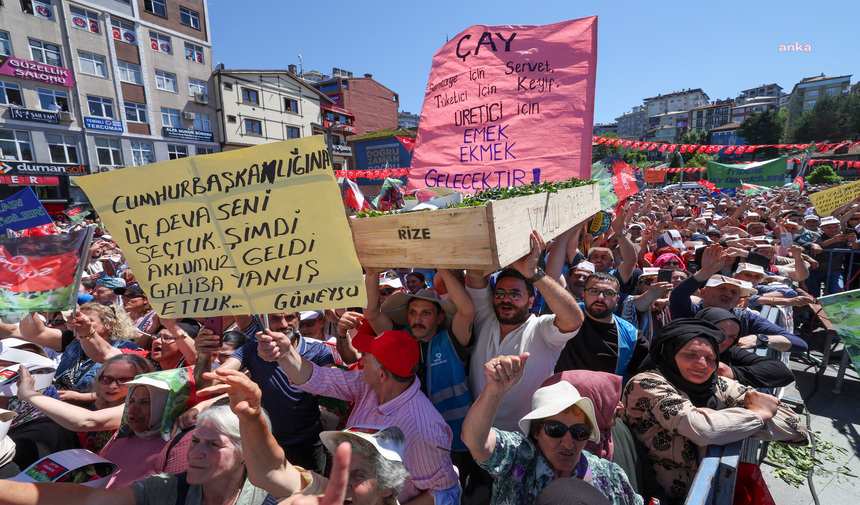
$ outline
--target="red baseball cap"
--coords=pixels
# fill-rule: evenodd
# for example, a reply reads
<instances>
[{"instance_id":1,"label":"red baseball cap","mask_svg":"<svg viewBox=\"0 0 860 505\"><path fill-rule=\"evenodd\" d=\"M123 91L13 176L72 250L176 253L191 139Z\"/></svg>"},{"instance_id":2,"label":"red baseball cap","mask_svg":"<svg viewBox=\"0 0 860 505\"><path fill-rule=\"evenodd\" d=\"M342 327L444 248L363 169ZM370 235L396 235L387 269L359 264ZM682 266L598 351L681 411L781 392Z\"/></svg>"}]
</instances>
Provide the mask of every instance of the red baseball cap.
<instances>
[{"instance_id":1,"label":"red baseball cap","mask_svg":"<svg viewBox=\"0 0 860 505\"><path fill-rule=\"evenodd\" d=\"M352 338L352 345L361 352L372 354L379 363L394 374L403 377L408 377L414 375L419 361L419 342L407 332L400 330L388 330L377 336L366 334L359 334Z\"/></svg>"}]
</instances>

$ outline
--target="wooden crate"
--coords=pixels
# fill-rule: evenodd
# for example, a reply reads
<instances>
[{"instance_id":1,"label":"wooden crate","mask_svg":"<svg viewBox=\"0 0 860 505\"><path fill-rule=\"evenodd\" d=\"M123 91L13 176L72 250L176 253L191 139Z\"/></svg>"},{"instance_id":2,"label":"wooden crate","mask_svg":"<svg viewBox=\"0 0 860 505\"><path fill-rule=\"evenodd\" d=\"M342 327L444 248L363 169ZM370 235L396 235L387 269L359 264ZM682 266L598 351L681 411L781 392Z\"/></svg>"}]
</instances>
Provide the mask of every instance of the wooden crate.
<instances>
[{"instance_id":1,"label":"wooden crate","mask_svg":"<svg viewBox=\"0 0 860 505\"><path fill-rule=\"evenodd\" d=\"M536 229L546 241L554 238L599 211L599 188L597 183L552 193L538 194L491 202L485 206L453 209L445 209L349 219L356 251L361 264L368 267L408 267L474 269L503 268L530 251L529 238L531 230Z\"/></svg>"}]
</instances>

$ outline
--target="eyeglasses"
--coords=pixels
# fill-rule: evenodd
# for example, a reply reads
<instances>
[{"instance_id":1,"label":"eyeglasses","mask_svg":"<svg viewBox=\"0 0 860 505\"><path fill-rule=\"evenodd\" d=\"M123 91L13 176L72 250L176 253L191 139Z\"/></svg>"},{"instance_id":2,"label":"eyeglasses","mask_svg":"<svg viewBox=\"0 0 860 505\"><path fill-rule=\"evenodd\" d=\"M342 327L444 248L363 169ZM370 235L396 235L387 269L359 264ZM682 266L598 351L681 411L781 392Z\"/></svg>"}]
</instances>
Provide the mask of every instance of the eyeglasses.
<instances>
[{"instance_id":1,"label":"eyeglasses","mask_svg":"<svg viewBox=\"0 0 860 505\"><path fill-rule=\"evenodd\" d=\"M601 290L594 288L589 288L584 290L584 292L592 296L597 297L602 294L606 298L613 298L619 294L615 291L611 290Z\"/></svg>"},{"instance_id":2,"label":"eyeglasses","mask_svg":"<svg viewBox=\"0 0 860 505\"><path fill-rule=\"evenodd\" d=\"M507 296L510 300L515 301L519 300L523 294L521 290L515 289L506 291L506 290L499 288L493 292L494 299L503 300Z\"/></svg>"},{"instance_id":3,"label":"eyeglasses","mask_svg":"<svg viewBox=\"0 0 860 505\"><path fill-rule=\"evenodd\" d=\"M392 294L395 290L395 288L389 288L383 288L379 290L380 297L381 296L388 296Z\"/></svg>"},{"instance_id":4,"label":"eyeglasses","mask_svg":"<svg viewBox=\"0 0 860 505\"><path fill-rule=\"evenodd\" d=\"M153 336L152 335L152 340L159 339L160 339L164 342L172 342L176 340L176 339L177 338L170 334L166 335L160 333Z\"/></svg>"},{"instance_id":5,"label":"eyeglasses","mask_svg":"<svg viewBox=\"0 0 860 505\"><path fill-rule=\"evenodd\" d=\"M680 262L676 261L668 261L663 263L663 266L679 266L681 265Z\"/></svg>"},{"instance_id":6,"label":"eyeglasses","mask_svg":"<svg viewBox=\"0 0 860 505\"><path fill-rule=\"evenodd\" d=\"M140 293L127 293L121 296L126 299L131 299L144 298L145 296L144 294Z\"/></svg>"},{"instance_id":7,"label":"eyeglasses","mask_svg":"<svg viewBox=\"0 0 860 505\"><path fill-rule=\"evenodd\" d=\"M588 440L592 432L590 425L580 423L568 426L558 421L554 421L545 421L542 425L542 429L547 436L558 439L563 438L566 433L570 433L573 439L577 441L583 441Z\"/></svg>"},{"instance_id":8,"label":"eyeglasses","mask_svg":"<svg viewBox=\"0 0 860 505\"><path fill-rule=\"evenodd\" d=\"M313 318L315 319L304 320L306 321L301 321L299 324L300 327L310 327L314 325L315 325L318 320L318 318Z\"/></svg>"},{"instance_id":9,"label":"eyeglasses","mask_svg":"<svg viewBox=\"0 0 860 505\"><path fill-rule=\"evenodd\" d=\"M67 320L59 318L57 319L53 319L46 321L45 325L50 326L58 326L65 325Z\"/></svg>"},{"instance_id":10,"label":"eyeglasses","mask_svg":"<svg viewBox=\"0 0 860 505\"><path fill-rule=\"evenodd\" d=\"M115 381L118 385L124 384L134 379L134 377L111 377L106 375L102 375L97 381L102 385L108 386Z\"/></svg>"}]
</instances>

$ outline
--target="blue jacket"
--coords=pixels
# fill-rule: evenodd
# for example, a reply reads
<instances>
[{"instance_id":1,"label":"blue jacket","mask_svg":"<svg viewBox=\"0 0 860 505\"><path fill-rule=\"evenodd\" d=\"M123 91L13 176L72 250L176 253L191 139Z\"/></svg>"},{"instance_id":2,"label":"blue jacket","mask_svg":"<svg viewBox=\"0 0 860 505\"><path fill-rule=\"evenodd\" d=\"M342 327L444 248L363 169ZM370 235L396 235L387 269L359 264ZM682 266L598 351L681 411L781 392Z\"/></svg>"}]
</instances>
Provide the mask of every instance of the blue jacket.
<instances>
[{"instance_id":1,"label":"blue jacket","mask_svg":"<svg viewBox=\"0 0 860 505\"><path fill-rule=\"evenodd\" d=\"M628 378L627 367L632 358L637 339L638 332L637 328L627 321L617 316L613 312L612 317L615 322L618 334L618 351L619 355L615 373L623 378L625 383ZM580 301L579 306L584 311L584 303Z\"/></svg>"},{"instance_id":2,"label":"blue jacket","mask_svg":"<svg viewBox=\"0 0 860 505\"><path fill-rule=\"evenodd\" d=\"M435 335L429 343L427 355L423 357L426 366L427 374L425 382L430 402L434 405L453 432L452 450L457 451L469 450L461 440L462 426L472 402L465 371L465 365L457 354L447 330L442 330Z\"/></svg>"}]
</instances>

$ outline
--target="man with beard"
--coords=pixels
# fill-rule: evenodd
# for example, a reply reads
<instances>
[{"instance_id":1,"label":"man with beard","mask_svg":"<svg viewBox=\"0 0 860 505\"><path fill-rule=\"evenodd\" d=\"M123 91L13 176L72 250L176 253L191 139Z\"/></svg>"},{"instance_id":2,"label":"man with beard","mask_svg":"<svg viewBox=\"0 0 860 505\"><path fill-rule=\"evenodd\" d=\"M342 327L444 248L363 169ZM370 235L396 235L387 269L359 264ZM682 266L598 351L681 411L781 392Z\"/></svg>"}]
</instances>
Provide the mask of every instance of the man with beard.
<instances>
[{"instance_id":1,"label":"man with beard","mask_svg":"<svg viewBox=\"0 0 860 505\"><path fill-rule=\"evenodd\" d=\"M555 373L569 370L582 369L614 373L625 378L635 374L649 350L649 344L642 334L631 323L614 315L619 296L619 284L617 278L604 272L597 272L588 276L583 291L583 302L579 304L585 315L582 327L575 338L568 341L562 350L555 367Z\"/></svg>"},{"instance_id":2,"label":"man with beard","mask_svg":"<svg viewBox=\"0 0 860 505\"><path fill-rule=\"evenodd\" d=\"M319 434L322 430L319 406L314 396L293 386L286 373L276 362L268 361L258 355L258 339L252 338L249 342L234 352L219 368L238 370L246 368L250 372L252 380L258 384L262 392L262 404L272 418L277 420L273 427L273 433L291 463L319 472L325 471L326 456ZM333 356L324 342L303 337L298 330L300 318L298 313L267 314L270 331L284 334L290 338L293 348L304 358L320 366L334 366ZM195 346L199 354L209 356L220 348L220 337L204 328L195 341ZM198 390L211 385L211 380L203 377L206 360L198 361L195 375ZM258 324L254 323L241 330L246 333Z\"/></svg>"},{"instance_id":3,"label":"man with beard","mask_svg":"<svg viewBox=\"0 0 860 505\"><path fill-rule=\"evenodd\" d=\"M494 291L490 289L488 279L476 271L469 271L466 280L467 291L474 302L476 343L471 359L471 369L481 371L485 363L498 356L530 353L529 364L520 383L509 391L492 425L500 430L517 431L519 420L529 412L532 396L544 380L551 375L560 351L568 340L575 336L583 321L583 315L570 293L538 267L538 261L545 244L537 231L531 233L531 251L499 274ZM553 314L537 316L528 312L534 300L534 287L540 292ZM486 374L472 372L469 376L469 386L474 399L486 387Z\"/></svg>"}]
</instances>

